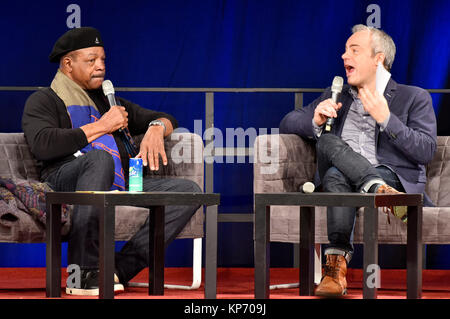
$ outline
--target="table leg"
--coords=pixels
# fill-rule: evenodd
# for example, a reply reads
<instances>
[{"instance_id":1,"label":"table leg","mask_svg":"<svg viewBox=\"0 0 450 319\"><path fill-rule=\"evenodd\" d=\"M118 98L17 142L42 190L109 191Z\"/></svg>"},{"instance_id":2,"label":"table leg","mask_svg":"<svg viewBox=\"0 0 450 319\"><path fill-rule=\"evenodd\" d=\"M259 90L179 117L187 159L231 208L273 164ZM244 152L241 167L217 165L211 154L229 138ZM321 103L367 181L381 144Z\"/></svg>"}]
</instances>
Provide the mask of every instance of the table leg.
<instances>
[{"instance_id":1,"label":"table leg","mask_svg":"<svg viewBox=\"0 0 450 319\"><path fill-rule=\"evenodd\" d=\"M315 224L315 207L300 207L300 233L299 256L300 260L299 279L300 285L299 294L303 296L310 296L314 295L314 258Z\"/></svg>"},{"instance_id":2,"label":"table leg","mask_svg":"<svg viewBox=\"0 0 450 319\"><path fill-rule=\"evenodd\" d=\"M255 200L255 215L254 230L255 244L254 253L255 281L254 285L255 285L254 293L256 299L267 299L270 295L269 284L270 286L270 206L266 206L265 204L261 204Z\"/></svg>"},{"instance_id":3,"label":"table leg","mask_svg":"<svg viewBox=\"0 0 450 319\"><path fill-rule=\"evenodd\" d=\"M164 295L164 253L165 221L164 206L152 206L150 209L149 223L150 221L149 234L149 286L148 295Z\"/></svg>"},{"instance_id":4,"label":"table leg","mask_svg":"<svg viewBox=\"0 0 450 319\"><path fill-rule=\"evenodd\" d=\"M205 254L205 299L215 299L217 292L217 236L218 214L218 209L217 205L207 207L206 218Z\"/></svg>"},{"instance_id":5,"label":"table leg","mask_svg":"<svg viewBox=\"0 0 450 319\"><path fill-rule=\"evenodd\" d=\"M46 216L46 297L61 297L61 204L49 204L47 201Z\"/></svg>"},{"instance_id":6,"label":"table leg","mask_svg":"<svg viewBox=\"0 0 450 319\"><path fill-rule=\"evenodd\" d=\"M422 206L415 206L411 207L408 207L407 241L407 299L420 299L422 296L422 261L423 263L422 254Z\"/></svg>"},{"instance_id":7,"label":"table leg","mask_svg":"<svg viewBox=\"0 0 450 319\"><path fill-rule=\"evenodd\" d=\"M115 206L99 207L99 299L114 299L114 283L115 261L115 237L114 233L115 229Z\"/></svg>"},{"instance_id":8,"label":"table leg","mask_svg":"<svg viewBox=\"0 0 450 319\"><path fill-rule=\"evenodd\" d=\"M377 289L379 284L380 276L378 261L378 208L365 207L364 212L364 220L363 239L364 243L363 272L363 299L377 299Z\"/></svg>"}]
</instances>

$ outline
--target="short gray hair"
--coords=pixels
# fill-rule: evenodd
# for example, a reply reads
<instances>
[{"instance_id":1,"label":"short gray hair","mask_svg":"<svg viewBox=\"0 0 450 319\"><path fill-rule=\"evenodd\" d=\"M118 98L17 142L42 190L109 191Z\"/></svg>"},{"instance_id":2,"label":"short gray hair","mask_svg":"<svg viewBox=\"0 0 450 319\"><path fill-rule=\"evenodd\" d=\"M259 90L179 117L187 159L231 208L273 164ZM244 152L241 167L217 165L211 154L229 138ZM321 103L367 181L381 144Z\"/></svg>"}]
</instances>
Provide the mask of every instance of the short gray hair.
<instances>
[{"instance_id":1,"label":"short gray hair","mask_svg":"<svg viewBox=\"0 0 450 319\"><path fill-rule=\"evenodd\" d=\"M396 52L396 47L394 42L392 38L388 34L381 30L374 27L368 26L361 24L359 24L352 27L352 32L353 34L360 31L369 31L371 35L371 42L374 55L378 53L384 53L385 57L384 63L384 67L389 71L391 70L394 60Z\"/></svg>"}]
</instances>

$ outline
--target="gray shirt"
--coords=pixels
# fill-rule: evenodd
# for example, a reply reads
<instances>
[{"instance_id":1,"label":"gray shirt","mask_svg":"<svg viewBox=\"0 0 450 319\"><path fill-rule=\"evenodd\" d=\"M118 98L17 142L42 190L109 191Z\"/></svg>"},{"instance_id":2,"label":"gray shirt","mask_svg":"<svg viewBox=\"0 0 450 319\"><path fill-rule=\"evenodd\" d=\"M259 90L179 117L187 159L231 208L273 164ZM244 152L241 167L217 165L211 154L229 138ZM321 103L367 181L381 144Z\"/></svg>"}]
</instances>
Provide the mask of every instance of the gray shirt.
<instances>
[{"instance_id":1,"label":"gray shirt","mask_svg":"<svg viewBox=\"0 0 450 319\"><path fill-rule=\"evenodd\" d=\"M362 155L370 161L373 165L377 165L378 161L376 157L375 132L376 122L370 115L369 113L364 110L364 107L361 101L358 97L357 91L353 87L349 89L353 99L353 101L348 112L343 128L341 138L356 152ZM321 135L324 126L318 127L313 120L313 124L314 130L317 136ZM384 122L380 124L380 130L383 131L389 121L390 115Z\"/></svg>"}]
</instances>

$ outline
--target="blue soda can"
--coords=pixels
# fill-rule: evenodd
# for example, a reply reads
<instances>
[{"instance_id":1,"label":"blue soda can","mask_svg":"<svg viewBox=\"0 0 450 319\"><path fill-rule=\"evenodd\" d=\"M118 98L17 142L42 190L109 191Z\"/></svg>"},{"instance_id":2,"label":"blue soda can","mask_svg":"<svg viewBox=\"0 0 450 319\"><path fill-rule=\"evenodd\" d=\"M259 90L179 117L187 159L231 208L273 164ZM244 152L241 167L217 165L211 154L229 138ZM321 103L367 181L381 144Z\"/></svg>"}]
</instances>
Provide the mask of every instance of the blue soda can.
<instances>
[{"instance_id":1,"label":"blue soda can","mask_svg":"<svg viewBox=\"0 0 450 319\"><path fill-rule=\"evenodd\" d=\"M143 191L143 163L141 158L130 158L129 163L129 191Z\"/></svg>"}]
</instances>

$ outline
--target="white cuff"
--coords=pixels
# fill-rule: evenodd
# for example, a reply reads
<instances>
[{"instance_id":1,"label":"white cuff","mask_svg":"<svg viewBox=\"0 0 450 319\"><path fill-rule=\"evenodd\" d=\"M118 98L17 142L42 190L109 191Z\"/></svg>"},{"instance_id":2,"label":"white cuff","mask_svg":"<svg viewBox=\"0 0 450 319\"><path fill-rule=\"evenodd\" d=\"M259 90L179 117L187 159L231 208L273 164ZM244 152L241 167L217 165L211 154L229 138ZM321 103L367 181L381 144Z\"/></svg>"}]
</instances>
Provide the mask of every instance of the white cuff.
<instances>
[{"instance_id":1,"label":"white cuff","mask_svg":"<svg viewBox=\"0 0 450 319\"><path fill-rule=\"evenodd\" d=\"M374 179L372 180L371 180L364 185L363 186L360 191L362 193L368 193L371 187L376 184L380 184L382 185L387 183L381 179Z\"/></svg>"},{"instance_id":2,"label":"white cuff","mask_svg":"<svg viewBox=\"0 0 450 319\"><path fill-rule=\"evenodd\" d=\"M386 119L386 120L381 123L379 123L381 133L382 132L386 129L386 128L390 119L390 115L392 114L389 113L387 118Z\"/></svg>"},{"instance_id":3,"label":"white cuff","mask_svg":"<svg viewBox=\"0 0 450 319\"><path fill-rule=\"evenodd\" d=\"M322 126L318 126L314 121L314 119L312 119L312 124L314 133L317 138L321 136L323 129L323 124Z\"/></svg>"}]
</instances>

